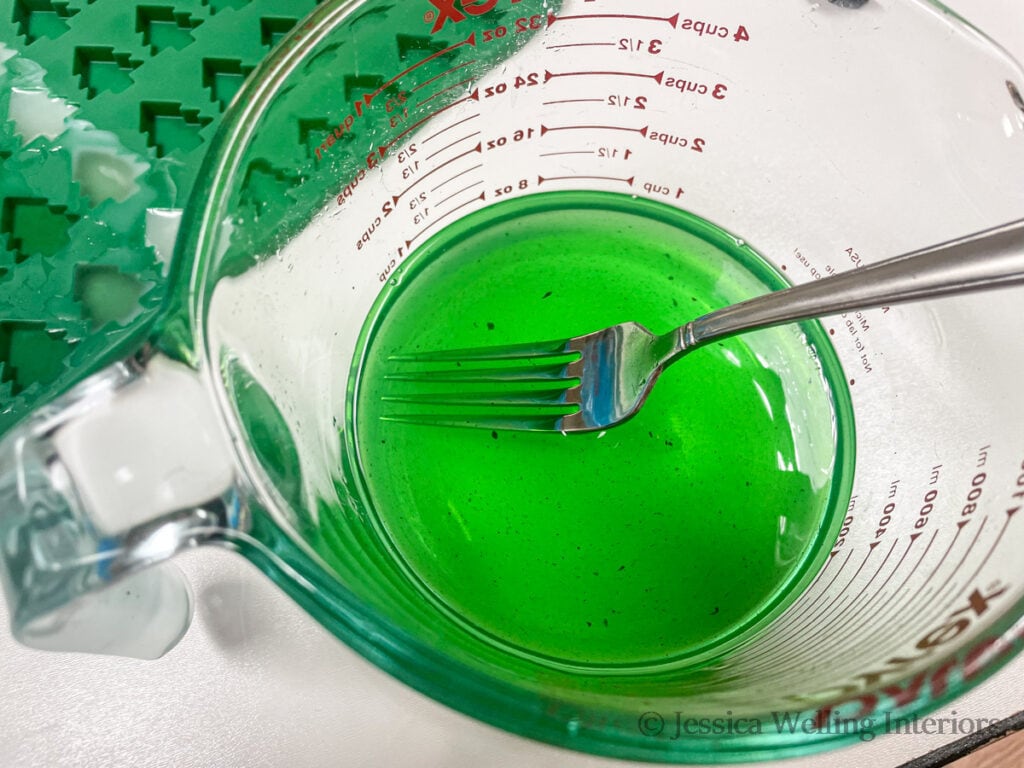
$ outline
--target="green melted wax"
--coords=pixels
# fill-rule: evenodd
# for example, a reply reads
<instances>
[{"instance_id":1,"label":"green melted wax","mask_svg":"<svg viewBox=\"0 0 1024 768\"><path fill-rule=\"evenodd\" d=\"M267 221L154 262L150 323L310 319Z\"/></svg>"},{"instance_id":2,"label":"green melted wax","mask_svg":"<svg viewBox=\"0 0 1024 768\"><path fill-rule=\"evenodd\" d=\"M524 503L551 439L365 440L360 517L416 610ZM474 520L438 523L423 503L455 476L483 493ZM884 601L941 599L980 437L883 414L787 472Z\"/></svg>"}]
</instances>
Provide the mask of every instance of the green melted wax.
<instances>
[{"instance_id":1,"label":"green melted wax","mask_svg":"<svg viewBox=\"0 0 1024 768\"><path fill-rule=\"evenodd\" d=\"M792 602L823 562L849 493L843 467L852 460L849 399L837 359L818 323L760 331L698 349L665 372L636 418L602 433L535 433L390 422L401 408L383 398L408 395L425 385L388 379L398 368L390 356L424 351L564 338L630 320L662 333L708 311L786 285L754 252L706 221L661 204L604 193L566 192L530 196L487 208L444 230L413 254L379 299L363 332L350 414L365 496L387 545L428 599L439 603L452 619L512 651L572 666L626 667L713 657L745 637Z\"/></svg>"}]
</instances>

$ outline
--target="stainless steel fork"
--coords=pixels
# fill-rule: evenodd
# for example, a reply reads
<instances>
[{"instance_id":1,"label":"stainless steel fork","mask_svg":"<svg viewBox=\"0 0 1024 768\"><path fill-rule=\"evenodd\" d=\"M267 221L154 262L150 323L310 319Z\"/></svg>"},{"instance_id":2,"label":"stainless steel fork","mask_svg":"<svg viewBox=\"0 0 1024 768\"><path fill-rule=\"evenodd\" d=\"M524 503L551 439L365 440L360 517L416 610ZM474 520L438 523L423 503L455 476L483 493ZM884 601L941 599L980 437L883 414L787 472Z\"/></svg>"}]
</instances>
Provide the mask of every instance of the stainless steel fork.
<instances>
[{"instance_id":1,"label":"stainless steel fork","mask_svg":"<svg viewBox=\"0 0 1024 768\"><path fill-rule=\"evenodd\" d=\"M659 337L637 323L625 323L564 340L499 347L453 350L394 356L390 360L398 368L386 378L421 385L436 385L435 391L385 397L408 407L393 420L485 428L575 432L607 429L630 418L640 409L661 372L688 352L704 344L747 331L838 313L1009 286L1024 284L1024 219L807 284L768 294L711 312Z\"/></svg>"}]
</instances>

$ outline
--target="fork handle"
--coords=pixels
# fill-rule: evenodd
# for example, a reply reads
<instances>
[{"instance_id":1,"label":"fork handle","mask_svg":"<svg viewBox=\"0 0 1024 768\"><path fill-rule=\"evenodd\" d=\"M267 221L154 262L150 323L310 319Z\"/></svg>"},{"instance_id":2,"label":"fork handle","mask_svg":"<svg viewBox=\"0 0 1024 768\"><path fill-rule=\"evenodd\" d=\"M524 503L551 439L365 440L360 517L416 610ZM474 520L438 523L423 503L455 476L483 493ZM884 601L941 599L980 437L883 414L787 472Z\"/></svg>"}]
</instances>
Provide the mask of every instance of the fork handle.
<instances>
[{"instance_id":1,"label":"fork handle","mask_svg":"<svg viewBox=\"0 0 1024 768\"><path fill-rule=\"evenodd\" d=\"M676 349L671 358L698 345L749 330L846 312L932 298L1024 284L1024 223L1023 219L1014 222L809 283L774 292L711 312L677 329Z\"/></svg>"}]
</instances>

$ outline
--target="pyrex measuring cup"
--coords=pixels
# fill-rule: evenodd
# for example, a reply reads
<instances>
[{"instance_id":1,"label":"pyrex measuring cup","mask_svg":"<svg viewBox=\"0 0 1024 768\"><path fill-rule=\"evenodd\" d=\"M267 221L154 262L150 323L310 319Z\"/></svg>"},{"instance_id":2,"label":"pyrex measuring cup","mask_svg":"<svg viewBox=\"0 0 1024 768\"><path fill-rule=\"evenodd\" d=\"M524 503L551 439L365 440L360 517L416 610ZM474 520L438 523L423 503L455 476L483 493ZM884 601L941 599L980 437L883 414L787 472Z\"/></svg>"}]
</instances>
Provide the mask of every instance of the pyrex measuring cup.
<instances>
[{"instance_id":1,"label":"pyrex measuring cup","mask_svg":"<svg viewBox=\"0 0 1024 768\"><path fill-rule=\"evenodd\" d=\"M169 649L188 625L189 594L167 558L184 546L206 542L232 546L259 566L329 629L381 667L445 703L510 730L573 748L616 756L671 761L750 759L837 745L898 726L901 719L949 700L997 669L1022 643L1019 506L1024 498L1024 403L1019 395L1020 290L824 320L803 366L822 370L838 406L834 432L803 445L808 454L780 457L780 472L801 468L824 450L830 472L827 521L810 533L782 598L708 652L626 664L586 663L546 656L461 620L395 558L365 493L351 437L353 387L378 297L416 282L417 250L455 230L467 242L479 217L513 209L521 222L570 200L614 195L606 210L678 210L715 247L759 253L776 278L799 283L1017 218L1024 209L1024 107L1021 69L964 22L922 2L692 2L431 2L417 8L372 2L327 2L280 47L244 89L210 159L179 239L177 298L145 351L91 379L23 425L4 442L2 479L5 582L16 634L32 645L153 656ZM721 540L685 543L725 551Z\"/></svg>"}]
</instances>

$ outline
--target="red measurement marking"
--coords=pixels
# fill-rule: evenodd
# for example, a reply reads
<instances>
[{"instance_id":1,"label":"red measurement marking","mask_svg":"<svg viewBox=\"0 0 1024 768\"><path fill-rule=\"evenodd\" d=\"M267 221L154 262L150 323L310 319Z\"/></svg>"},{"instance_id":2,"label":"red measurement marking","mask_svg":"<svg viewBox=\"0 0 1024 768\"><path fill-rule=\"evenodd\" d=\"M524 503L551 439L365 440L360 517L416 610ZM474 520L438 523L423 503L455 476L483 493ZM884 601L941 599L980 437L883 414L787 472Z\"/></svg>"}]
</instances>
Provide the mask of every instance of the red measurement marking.
<instances>
[{"instance_id":1,"label":"red measurement marking","mask_svg":"<svg viewBox=\"0 0 1024 768\"><path fill-rule=\"evenodd\" d=\"M545 71L544 76L544 83L548 82L552 79L560 77L591 76L608 76L631 77L648 79L652 79L660 85L663 81L664 71L653 74L617 71L581 71L575 72L553 73L549 71Z\"/></svg>"},{"instance_id":2,"label":"red measurement marking","mask_svg":"<svg viewBox=\"0 0 1024 768\"><path fill-rule=\"evenodd\" d=\"M751 662L755 662L752 669L758 669L756 662L770 656L807 624L807 618L816 616L811 612L814 607L829 591L852 557L853 549L847 550L847 556L826 586L811 600L805 602L789 615L783 630L772 639L744 656L743 661L745 666Z\"/></svg>"},{"instance_id":3,"label":"red measurement marking","mask_svg":"<svg viewBox=\"0 0 1024 768\"><path fill-rule=\"evenodd\" d=\"M465 45L475 46L475 33L473 33L465 40L438 51L412 65L395 76L385 83L372 93L364 95L364 101L367 106L371 105L372 101L379 95L387 89L396 83L403 77L423 65L456 49Z\"/></svg>"},{"instance_id":4,"label":"red measurement marking","mask_svg":"<svg viewBox=\"0 0 1024 768\"><path fill-rule=\"evenodd\" d=\"M572 151L566 151L540 154L539 157L550 157L568 155L581 155L579 154L591 155L595 154L593 150L576 150Z\"/></svg>"},{"instance_id":5,"label":"red measurement marking","mask_svg":"<svg viewBox=\"0 0 1024 768\"><path fill-rule=\"evenodd\" d=\"M472 78L470 78L442 89L418 103L416 107L421 107L436 98L447 92L464 86L473 81Z\"/></svg>"},{"instance_id":6,"label":"red measurement marking","mask_svg":"<svg viewBox=\"0 0 1024 768\"><path fill-rule=\"evenodd\" d=\"M930 569L933 573L937 572L939 568L945 561L948 556L955 545L963 529L963 525L958 525L952 541L937 563ZM908 605L915 604L925 587L930 583L930 579L924 581L913 593L907 602ZM933 534L932 541L922 555L921 561L934 541L938 534L938 529ZM962 521L966 523L970 521ZM921 563L919 559L918 565Z\"/></svg>"},{"instance_id":7,"label":"red measurement marking","mask_svg":"<svg viewBox=\"0 0 1024 768\"><path fill-rule=\"evenodd\" d=\"M480 195L473 198L457 206L450 211L438 218L411 238L405 241L406 248L409 248L414 241L418 239L427 231L446 218L452 215L461 209L476 202L485 200L485 193L481 191Z\"/></svg>"},{"instance_id":8,"label":"red measurement marking","mask_svg":"<svg viewBox=\"0 0 1024 768\"><path fill-rule=\"evenodd\" d=\"M952 540L944 553L938 562L933 567L933 572L937 572L938 570L943 564L955 545L965 525L971 521L965 520L958 523L956 532Z\"/></svg>"},{"instance_id":9,"label":"red measurement marking","mask_svg":"<svg viewBox=\"0 0 1024 768\"><path fill-rule=\"evenodd\" d=\"M548 177L538 176L538 185L551 181L572 180L604 180L609 181L622 182L630 186L634 184L635 177L624 178L616 177L588 175L568 175L564 176L558 176Z\"/></svg>"},{"instance_id":10,"label":"red measurement marking","mask_svg":"<svg viewBox=\"0 0 1024 768\"><path fill-rule=\"evenodd\" d=\"M615 42L589 42L585 43L581 43L563 44L551 46L546 46L546 50L554 50L563 48L584 47L596 47L615 46Z\"/></svg>"},{"instance_id":11,"label":"red measurement marking","mask_svg":"<svg viewBox=\"0 0 1024 768\"><path fill-rule=\"evenodd\" d=\"M982 519L975 536L970 543L957 563L950 572L940 587L936 590L936 596L947 586L953 577L963 565L970 552L978 540L988 520L988 516Z\"/></svg>"},{"instance_id":12,"label":"red measurement marking","mask_svg":"<svg viewBox=\"0 0 1024 768\"><path fill-rule=\"evenodd\" d=\"M896 537L890 549L876 571L871 577L865 585L864 589L857 596L854 600L860 597L871 583L878 577L895 549L898 542L898 537ZM877 544L881 542L873 542Z\"/></svg>"},{"instance_id":13,"label":"red measurement marking","mask_svg":"<svg viewBox=\"0 0 1024 768\"><path fill-rule=\"evenodd\" d=\"M860 613L865 617L856 625L846 629L845 634L851 637L857 637L861 629L870 622L879 623L880 609L889 603L887 599L880 607L869 613L865 614L866 609L878 598L883 595L885 589L894 575L898 572L910 551L916 539L920 537L922 533L918 532L911 535L909 544L901 557L884 581L862 607ZM899 541L898 537L894 542L893 549Z\"/></svg>"},{"instance_id":14,"label":"red measurement marking","mask_svg":"<svg viewBox=\"0 0 1024 768\"><path fill-rule=\"evenodd\" d=\"M354 109L357 115L361 117L363 113L363 104L362 100L356 100L354 103Z\"/></svg>"},{"instance_id":15,"label":"red measurement marking","mask_svg":"<svg viewBox=\"0 0 1024 768\"><path fill-rule=\"evenodd\" d=\"M483 180L479 180L449 195L437 203L438 206L442 205L458 195L484 183Z\"/></svg>"},{"instance_id":16,"label":"red measurement marking","mask_svg":"<svg viewBox=\"0 0 1024 768\"><path fill-rule=\"evenodd\" d=\"M806 621L798 642L788 642L780 655L773 655L771 659L772 664L777 670L788 659L799 658L801 652L816 645L815 641L828 636L830 627L835 624L836 618L844 616L846 611L850 609L874 578L881 572L881 568L874 573L861 590L850 602L846 604L846 593L857 579L869 559L874 552L875 547L871 546L849 581L836 597L820 611L811 615L812 626L808 627ZM831 615L831 621L823 624L831 611L839 603L838 613Z\"/></svg>"},{"instance_id":17,"label":"red measurement marking","mask_svg":"<svg viewBox=\"0 0 1024 768\"><path fill-rule=\"evenodd\" d=\"M971 581L965 581L959 589L954 585L949 596L944 597L940 594L952 577L963 564L968 554L973 547L981 533L981 529L972 541L967 550L943 585L934 591L930 604L939 606L948 605L953 595L960 594L971 585ZM927 629L934 619L927 616L916 625L898 627L902 636L915 636L920 632ZM987 517L982 520L980 528L984 528Z\"/></svg>"},{"instance_id":18,"label":"red measurement marking","mask_svg":"<svg viewBox=\"0 0 1024 768\"><path fill-rule=\"evenodd\" d=\"M678 24L679 13L675 14L669 17L662 17L642 15L626 14L584 14L565 16L557 16L553 13L549 13L547 21L548 27L552 26L556 22L595 19L626 19L644 21L665 22L674 28Z\"/></svg>"},{"instance_id":19,"label":"red measurement marking","mask_svg":"<svg viewBox=\"0 0 1024 768\"><path fill-rule=\"evenodd\" d=\"M484 166L480 163L465 170L455 175L433 187L430 191L435 192L455 180L471 172L478 170Z\"/></svg>"},{"instance_id":20,"label":"red measurement marking","mask_svg":"<svg viewBox=\"0 0 1024 768\"><path fill-rule=\"evenodd\" d=\"M548 106L549 105L553 105L573 103L602 103L606 100L602 98L580 98L576 99L566 99L542 102L542 105Z\"/></svg>"},{"instance_id":21,"label":"red measurement marking","mask_svg":"<svg viewBox=\"0 0 1024 768\"><path fill-rule=\"evenodd\" d=\"M1017 510L1013 509L1006 511L1007 518L992 545L973 574L965 581L965 585L961 590L961 592L974 582L978 575L982 570L998 546L1013 516Z\"/></svg>"},{"instance_id":22,"label":"red measurement marking","mask_svg":"<svg viewBox=\"0 0 1024 768\"><path fill-rule=\"evenodd\" d=\"M479 89L475 89L467 97L455 101L450 104L435 111L418 121L414 123L408 128L400 133L390 142L386 146L388 148L438 115L463 103L470 101L479 101ZM473 116L478 117L479 115Z\"/></svg>"},{"instance_id":23,"label":"red measurement marking","mask_svg":"<svg viewBox=\"0 0 1024 768\"><path fill-rule=\"evenodd\" d=\"M424 144L466 122L480 117L481 115L477 113L454 123L436 132L423 140Z\"/></svg>"},{"instance_id":24,"label":"red measurement marking","mask_svg":"<svg viewBox=\"0 0 1024 768\"><path fill-rule=\"evenodd\" d=\"M450 74L476 62L476 58L467 62L455 66L447 70L424 81L410 90L410 93L414 93L432 83Z\"/></svg>"},{"instance_id":25,"label":"red measurement marking","mask_svg":"<svg viewBox=\"0 0 1024 768\"><path fill-rule=\"evenodd\" d=\"M804 635L795 645L789 646L794 650L811 646L810 641L822 635L821 624L830 611L841 599L845 599L847 590L851 587L873 554L874 549L872 546L856 571L847 583L829 604L824 607L821 612L815 614L813 617L815 628L809 635Z\"/></svg>"},{"instance_id":26,"label":"red measurement marking","mask_svg":"<svg viewBox=\"0 0 1024 768\"><path fill-rule=\"evenodd\" d=\"M911 535L909 544L901 557L889 575L880 586L871 600L873 600L881 594L892 578L901 566L912 548L915 540L921 536L920 531Z\"/></svg>"},{"instance_id":27,"label":"red measurement marking","mask_svg":"<svg viewBox=\"0 0 1024 768\"><path fill-rule=\"evenodd\" d=\"M638 129L620 126L600 125L573 125L549 127L542 124L540 127L540 135L543 136L549 132L572 130L581 130L585 129L606 130L632 132L638 133L645 138L648 132L648 125Z\"/></svg>"},{"instance_id":28,"label":"red measurement marking","mask_svg":"<svg viewBox=\"0 0 1024 768\"><path fill-rule=\"evenodd\" d=\"M830 630L841 619L844 623L852 621L853 617L847 613L860 599L865 593L871 584L879 575L895 549L898 542L898 537L893 543L889 551L875 572L864 585L860 591L843 610L837 613L829 623L817 630L819 635L834 637L837 633ZM878 591L860 607L855 615L859 615L878 593ZM785 658L793 656L797 654L789 653ZM877 545L880 542L872 542Z\"/></svg>"},{"instance_id":29,"label":"red measurement marking","mask_svg":"<svg viewBox=\"0 0 1024 768\"><path fill-rule=\"evenodd\" d=\"M429 161L442 152L462 142L481 135L481 131L476 131L452 142L437 150L424 158L424 163Z\"/></svg>"},{"instance_id":30,"label":"red measurement marking","mask_svg":"<svg viewBox=\"0 0 1024 768\"><path fill-rule=\"evenodd\" d=\"M958 590L956 584L948 597L942 597L940 593L963 564L968 554L980 536L981 529L975 537L962 557L942 586L935 590L929 603L937 605L944 605L949 604L953 595L961 594L973 584L984 563L968 578ZM914 636L920 631L924 631L935 618L926 616L924 620L915 625L908 627L904 625L898 628L901 635L906 636ZM987 517L982 520L980 528L984 528ZM994 548L1002 534L1002 530L997 537ZM992 551L991 549L984 559L986 562ZM927 596L926 592L922 597L922 603ZM914 599L918 598L916 593Z\"/></svg>"},{"instance_id":31,"label":"red measurement marking","mask_svg":"<svg viewBox=\"0 0 1024 768\"><path fill-rule=\"evenodd\" d=\"M475 153L482 153L482 143L478 143L474 148L453 157L422 175L403 191L397 195L393 195L393 202L398 203L401 198L420 183L435 173L460 159Z\"/></svg>"},{"instance_id":32,"label":"red measurement marking","mask_svg":"<svg viewBox=\"0 0 1024 768\"><path fill-rule=\"evenodd\" d=\"M903 589L907 584L922 562L934 543L938 534L936 529L921 555L900 584L886 600L879 607L877 612L880 616L883 609L887 608L894 599L901 594ZM913 545L919 533L911 537L911 542L907 550Z\"/></svg>"}]
</instances>

